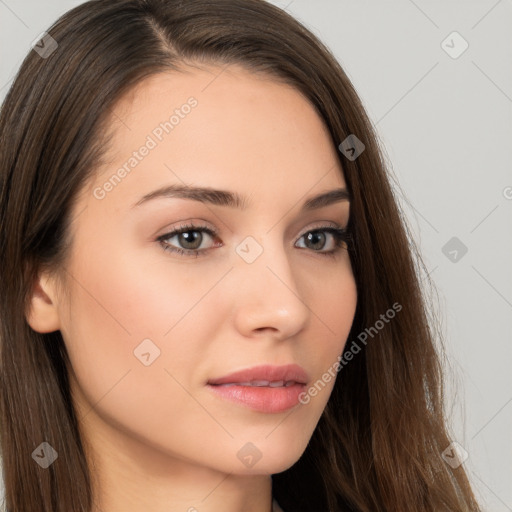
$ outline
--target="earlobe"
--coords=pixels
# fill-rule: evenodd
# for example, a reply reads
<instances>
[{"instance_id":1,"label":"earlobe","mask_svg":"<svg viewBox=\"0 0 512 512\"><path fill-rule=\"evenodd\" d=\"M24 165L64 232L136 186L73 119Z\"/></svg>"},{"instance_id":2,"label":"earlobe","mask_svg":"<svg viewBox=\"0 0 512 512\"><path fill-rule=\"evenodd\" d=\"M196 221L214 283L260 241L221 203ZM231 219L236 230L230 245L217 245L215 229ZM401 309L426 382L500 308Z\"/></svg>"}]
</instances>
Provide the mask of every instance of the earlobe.
<instances>
[{"instance_id":1,"label":"earlobe","mask_svg":"<svg viewBox=\"0 0 512 512\"><path fill-rule=\"evenodd\" d=\"M32 289L29 305L29 309L26 314L26 319L31 328L37 332L44 333L54 332L60 329L60 320L57 307L56 298L54 293L53 282L45 276L40 276L35 282Z\"/></svg>"}]
</instances>

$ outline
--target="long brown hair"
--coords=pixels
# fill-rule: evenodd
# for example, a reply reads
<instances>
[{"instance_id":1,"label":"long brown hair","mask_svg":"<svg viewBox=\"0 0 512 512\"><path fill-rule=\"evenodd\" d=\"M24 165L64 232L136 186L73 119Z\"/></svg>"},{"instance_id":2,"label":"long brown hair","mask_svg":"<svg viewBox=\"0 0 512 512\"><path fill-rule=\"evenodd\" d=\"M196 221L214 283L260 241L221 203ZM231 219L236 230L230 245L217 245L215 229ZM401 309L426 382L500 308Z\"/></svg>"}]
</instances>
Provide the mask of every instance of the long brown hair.
<instances>
[{"instance_id":1,"label":"long brown hair","mask_svg":"<svg viewBox=\"0 0 512 512\"><path fill-rule=\"evenodd\" d=\"M100 163L105 147L105 124L114 102L144 78L191 63L240 64L250 71L267 73L301 91L321 115L336 147L353 133L364 145L364 151L356 158L348 158L342 149L338 152L352 201L349 228L354 237L350 255L358 292L358 303L345 354L358 339L359 352L339 370L332 395L303 456L289 469L273 476L273 493L285 511L478 511L463 465L453 469L441 457L451 441L443 407L443 379L435 327L420 282L418 271L422 264L394 194L377 136L351 83L331 52L308 30L282 10L262 0L92 0L70 10L50 28L44 44L28 53L5 99L0 114L0 347L1 351L0 430L7 511L89 512L93 506L89 470L69 390L67 371L69 362L60 331L42 335L29 328L25 315L34 280L43 267L58 274L67 258L72 236L70 217L75 198ZM57 450L58 458L45 470L35 463L31 454L44 441ZM391 307L395 313L383 329L374 326Z\"/></svg>"}]
</instances>

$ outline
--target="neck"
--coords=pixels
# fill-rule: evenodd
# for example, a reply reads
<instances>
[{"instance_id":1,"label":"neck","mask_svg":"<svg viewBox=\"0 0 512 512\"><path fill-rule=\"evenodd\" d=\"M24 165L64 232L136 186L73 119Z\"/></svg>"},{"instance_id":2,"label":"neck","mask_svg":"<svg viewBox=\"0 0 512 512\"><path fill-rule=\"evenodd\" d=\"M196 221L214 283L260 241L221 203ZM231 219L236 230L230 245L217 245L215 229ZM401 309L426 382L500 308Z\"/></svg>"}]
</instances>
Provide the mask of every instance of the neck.
<instances>
[{"instance_id":1,"label":"neck","mask_svg":"<svg viewBox=\"0 0 512 512\"><path fill-rule=\"evenodd\" d=\"M120 436L118 431L114 437L104 435L96 438L94 449L86 449L93 480L94 512L183 512L272 512L272 482L270 474L252 475L230 474L170 456L130 438Z\"/></svg>"}]
</instances>

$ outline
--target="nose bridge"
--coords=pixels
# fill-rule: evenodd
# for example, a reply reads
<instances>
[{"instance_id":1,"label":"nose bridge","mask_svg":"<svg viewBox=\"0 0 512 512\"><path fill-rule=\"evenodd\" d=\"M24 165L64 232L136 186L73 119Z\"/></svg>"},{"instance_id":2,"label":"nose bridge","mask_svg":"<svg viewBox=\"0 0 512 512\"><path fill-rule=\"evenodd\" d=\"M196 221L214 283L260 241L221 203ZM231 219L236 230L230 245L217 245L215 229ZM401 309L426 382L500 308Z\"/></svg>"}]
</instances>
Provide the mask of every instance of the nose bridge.
<instances>
[{"instance_id":1,"label":"nose bridge","mask_svg":"<svg viewBox=\"0 0 512 512\"><path fill-rule=\"evenodd\" d=\"M259 237L248 236L236 247L237 261L235 268L237 282L241 284L236 292L237 316L240 328L247 330L270 328L281 331L281 337L292 336L294 331L300 330L308 319L309 310L304 301L301 290L301 284L297 280L290 263L289 257L277 230Z\"/></svg>"}]
</instances>

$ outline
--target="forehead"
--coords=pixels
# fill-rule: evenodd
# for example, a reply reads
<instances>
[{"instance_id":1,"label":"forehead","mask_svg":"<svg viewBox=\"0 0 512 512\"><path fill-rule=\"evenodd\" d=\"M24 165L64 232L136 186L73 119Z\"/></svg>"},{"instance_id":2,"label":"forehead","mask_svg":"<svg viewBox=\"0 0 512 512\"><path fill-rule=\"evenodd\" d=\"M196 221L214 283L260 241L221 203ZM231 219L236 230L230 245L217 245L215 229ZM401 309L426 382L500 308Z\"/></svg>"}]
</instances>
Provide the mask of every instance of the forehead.
<instances>
[{"instance_id":1,"label":"forehead","mask_svg":"<svg viewBox=\"0 0 512 512\"><path fill-rule=\"evenodd\" d=\"M211 66L204 68L187 68L158 74L144 80L118 101L111 110L109 124L112 140L104 165L96 175L90 191L100 186L108 189L105 199L112 203L131 203L157 185L182 182L255 193L272 190L274 196L285 190L299 198L318 183L319 188L344 185L343 175L336 151L326 127L313 107L299 91L267 75L252 72L238 66L221 67Z\"/></svg>"}]
</instances>

